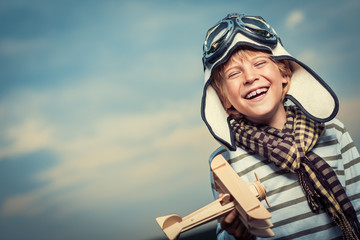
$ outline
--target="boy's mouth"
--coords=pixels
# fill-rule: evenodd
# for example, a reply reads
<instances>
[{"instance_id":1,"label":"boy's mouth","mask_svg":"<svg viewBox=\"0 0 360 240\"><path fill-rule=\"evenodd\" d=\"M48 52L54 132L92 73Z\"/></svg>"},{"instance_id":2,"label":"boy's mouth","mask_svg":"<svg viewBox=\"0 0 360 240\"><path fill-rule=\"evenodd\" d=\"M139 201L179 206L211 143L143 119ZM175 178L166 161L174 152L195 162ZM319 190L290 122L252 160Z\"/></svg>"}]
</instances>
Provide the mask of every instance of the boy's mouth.
<instances>
[{"instance_id":1,"label":"boy's mouth","mask_svg":"<svg viewBox=\"0 0 360 240\"><path fill-rule=\"evenodd\" d=\"M248 93L245 97L246 99L250 100L258 98L266 94L268 90L268 88L266 87L262 87Z\"/></svg>"}]
</instances>

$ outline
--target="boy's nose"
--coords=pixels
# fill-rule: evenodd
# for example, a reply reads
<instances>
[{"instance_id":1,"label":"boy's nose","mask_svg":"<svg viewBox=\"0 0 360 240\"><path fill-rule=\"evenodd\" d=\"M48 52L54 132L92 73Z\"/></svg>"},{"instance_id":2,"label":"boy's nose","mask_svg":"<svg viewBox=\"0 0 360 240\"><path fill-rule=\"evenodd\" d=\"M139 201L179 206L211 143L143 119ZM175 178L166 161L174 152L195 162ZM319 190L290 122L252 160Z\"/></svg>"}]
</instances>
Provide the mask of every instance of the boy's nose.
<instances>
[{"instance_id":1,"label":"boy's nose","mask_svg":"<svg viewBox=\"0 0 360 240\"><path fill-rule=\"evenodd\" d=\"M257 75L256 71L252 70L248 69L250 70L245 71L245 76L244 85L253 83L255 81L258 79L259 79L258 74Z\"/></svg>"}]
</instances>

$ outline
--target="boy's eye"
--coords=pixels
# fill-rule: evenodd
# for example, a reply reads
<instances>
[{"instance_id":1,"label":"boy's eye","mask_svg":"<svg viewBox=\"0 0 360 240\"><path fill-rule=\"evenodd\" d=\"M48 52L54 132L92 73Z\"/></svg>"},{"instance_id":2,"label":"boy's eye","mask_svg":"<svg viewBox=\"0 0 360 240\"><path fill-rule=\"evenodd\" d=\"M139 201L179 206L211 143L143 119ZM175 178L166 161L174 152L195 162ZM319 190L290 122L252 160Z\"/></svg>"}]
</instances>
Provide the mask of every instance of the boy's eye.
<instances>
[{"instance_id":1,"label":"boy's eye","mask_svg":"<svg viewBox=\"0 0 360 240\"><path fill-rule=\"evenodd\" d=\"M235 77L241 73L242 72L239 71L235 72L229 73L228 78L232 78Z\"/></svg>"},{"instance_id":2,"label":"boy's eye","mask_svg":"<svg viewBox=\"0 0 360 240\"><path fill-rule=\"evenodd\" d=\"M261 66L265 64L266 62L266 60L262 60L257 62L256 61L255 66L259 67L257 66Z\"/></svg>"}]
</instances>

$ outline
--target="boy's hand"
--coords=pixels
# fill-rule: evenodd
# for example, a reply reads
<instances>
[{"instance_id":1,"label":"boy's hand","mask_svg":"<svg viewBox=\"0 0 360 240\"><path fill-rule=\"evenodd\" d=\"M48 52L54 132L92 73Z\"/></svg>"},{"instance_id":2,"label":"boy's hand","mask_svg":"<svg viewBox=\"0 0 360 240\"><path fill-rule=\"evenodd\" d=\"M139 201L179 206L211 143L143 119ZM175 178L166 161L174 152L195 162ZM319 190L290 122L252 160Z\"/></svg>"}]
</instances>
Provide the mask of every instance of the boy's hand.
<instances>
[{"instance_id":1,"label":"boy's hand","mask_svg":"<svg viewBox=\"0 0 360 240\"><path fill-rule=\"evenodd\" d=\"M255 239L254 237L243 224L240 219L238 213L236 209L235 209L230 212L222 217L220 222L221 226L221 228L225 230L228 234L232 235L237 239ZM220 193L218 197L219 198L220 198L225 194Z\"/></svg>"}]
</instances>

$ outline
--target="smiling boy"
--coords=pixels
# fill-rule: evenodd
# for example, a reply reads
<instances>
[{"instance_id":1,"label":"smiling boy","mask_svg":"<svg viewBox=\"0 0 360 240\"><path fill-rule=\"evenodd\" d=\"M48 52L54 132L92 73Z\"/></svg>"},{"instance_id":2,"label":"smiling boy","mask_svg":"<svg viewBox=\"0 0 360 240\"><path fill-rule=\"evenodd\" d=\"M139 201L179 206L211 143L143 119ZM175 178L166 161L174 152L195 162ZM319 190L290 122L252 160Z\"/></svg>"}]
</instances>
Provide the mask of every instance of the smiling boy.
<instances>
[{"instance_id":1,"label":"smiling boy","mask_svg":"<svg viewBox=\"0 0 360 240\"><path fill-rule=\"evenodd\" d=\"M221 70L217 67L217 73L213 83L216 83L215 89L221 89L225 96L223 96L225 109L229 109L232 107L253 123L263 123L278 128L282 128L286 119L285 111L282 103L284 89L288 84L290 80L290 71L283 66L283 72L279 71L280 64L271 59L271 54L249 48L243 48L235 52L235 53L229 62L222 66ZM285 74L285 69L288 70Z\"/></svg>"},{"instance_id":2,"label":"smiling boy","mask_svg":"<svg viewBox=\"0 0 360 240\"><path fill-rule=\"evenodd\" d=\"M222 154L242 179L250 183L256 171L268 191L268 198L272 205L269 209L274 227L275 238L304 238L333 239L341 236L345 239L359 239L359 224L357 213L360 208L358 180L360 173L359 155L349 135L339 121L334 118L338 110L338 101L335 94L324 81L307 66L290 55L283 47L274 30L260 17L230 14L209 30L205 39L203 60L205 73L205 84L202 102L202 117L212 135L222 146L212 154L210 161L218 154ZM254 238L237 216L237 212L233 211L220 220L217 231L218 239L249 239ZM291 100L295 104L283 105L284 98ZM215 198L219 195L213 188Z\"/></svg>"}]
</instances>

